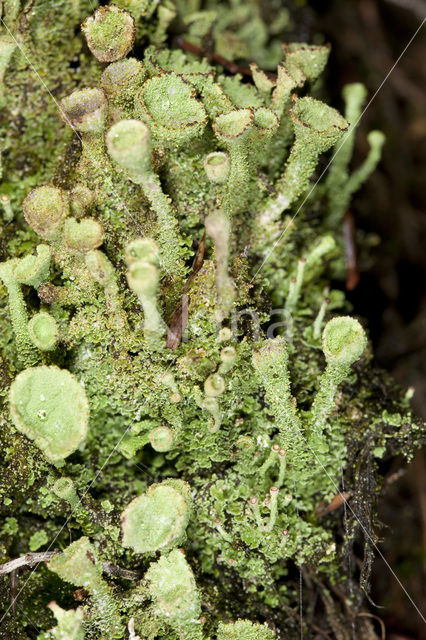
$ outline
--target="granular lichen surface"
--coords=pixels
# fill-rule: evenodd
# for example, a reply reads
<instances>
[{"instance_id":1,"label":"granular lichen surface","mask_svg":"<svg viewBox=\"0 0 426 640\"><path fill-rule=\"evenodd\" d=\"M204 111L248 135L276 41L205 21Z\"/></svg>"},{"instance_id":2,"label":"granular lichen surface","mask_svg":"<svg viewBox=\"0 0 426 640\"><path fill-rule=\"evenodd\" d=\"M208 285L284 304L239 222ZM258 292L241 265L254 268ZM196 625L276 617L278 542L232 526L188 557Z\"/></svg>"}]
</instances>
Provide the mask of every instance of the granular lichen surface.
<instances>
[{"instance_id":1,"label":"granular lichen surface","mask_svg":"<svg viewBox=\"0 0 426 640\"><path fill-rule=\"evenodd\" d=\"M321 83L330 47L296 42L282 46L259 16L256 3L211 3L191 13L187 2L121 0L94 10L93 3L37 0L26 7L9 0L3 2L0 44L1 257L0 270L0 617L0 639L73 640L115 638L179 640L270 640L314 637L319 623L342 639L349 622L361 638L371 631L369 619L360 615L379 528L375 513L383 462L399 453L409 460L421 440L422 428L411 416L408 397L375 365L364 321L354 317L343 292L345 262L341 223L351 198L379 162L384 136L378 130L368 134L370 149L361 167L351 167L353 141L366 92L360 83L344 87L341 111L327 104ZM275 34L290 28L289 15L278 11ZM360 573L355 568L354 545L364 545ZM201 56L208 33L218 54ZM318 181L322 159L333 157L327 174ZM254 60L240 74L232 58ZM310 596L300 611L300 580ZM186 45L178 48L172 34L184 32ZM9 569L11 560L28 555L18 569Z\"/></svg>"}]
</instances>

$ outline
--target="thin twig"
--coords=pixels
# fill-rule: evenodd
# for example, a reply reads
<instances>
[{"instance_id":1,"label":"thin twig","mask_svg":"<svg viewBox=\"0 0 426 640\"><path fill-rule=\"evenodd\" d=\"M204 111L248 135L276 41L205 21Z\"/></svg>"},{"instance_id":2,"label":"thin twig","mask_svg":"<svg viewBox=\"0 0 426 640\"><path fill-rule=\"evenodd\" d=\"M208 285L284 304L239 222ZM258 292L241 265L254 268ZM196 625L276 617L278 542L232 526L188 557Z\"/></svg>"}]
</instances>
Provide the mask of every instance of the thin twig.
<instances>
[{"instance_id":1,"label":"thin twig","mask_svg":"<svg viewBox=\"0 0 426 640\"><path fill-rule=\"evenodd\" d=\"M49 560L59 552L57 551L52 551L48 552L30 552L25 555L0 565L0 575L4 575L12 572L19 568L24 566L28 566L32 567L41 562L44 562Z\"/></svg>"},{"instance_id":2,"label":"thin twig","mask_svg":"<svg viewBox=\"0 0 426 640\"><path fill-rule=\"evenodd\" d=\"M4 575L11 573L24 566L34 567L36 565L42 562L46 562L59 553L60 553L58 549L53 551L39 552L30 552L25 555L0 565L0 575ZM130 580L139 580L141 576L140 572L133 571L119 567L108 561L102 563L103 572L114 577Z\"/></svg>"},{"instance_id":3,"label":"thin twig","mask_svg":"<svg viewBox=\"0 0 426 640\"><path fill-rule=\"evenodd\" d=\"M354 290L359 282L360 278L357 263L355 232L355 225L354 218L351 212L347 211L345 214L343 222L343 238L344 242L346 266L347 270L346 285L347 290L350 291Z\"/></svg>"},{"instance_id":4,"label":"thin twig","mask_svg":"<svg viewBox=\"0 0 426 640\"><path fill-rule=\"evenodd\" d=\"M371 618L375 620L379 623L381 630L381 639L384 640L386 639L386 630L385 625L382 619L376 615L374 615L368 612L361 612L357 614L357 617L366 617Z\"/></svg>"},{"instance_id":5,"label":"thin twig","mask_svg":"<svg viewBox=\"0 0 426 640\"><path fill-rule=\"evenodd\" d=\"M195 277L202 267L204 260L206 241L206 234L204 233L194 258L192 266L192 271L184 287L182 297L169 323L170 328L168 334L165 347L174 350L179 346L188 321L190 297L187 293L191 284Z\"/></svg>"},{"instance_id":6,"label":"thin twig","mask_svg":"<svg viewBox=\"0 0 426 640\"><path fill-rule=\"evenodd\" d=\"M351 492L347 491L348 492L341 492L335 495L331 501L331 502L327 504L323 501L319 503L316 509L316 513L318 517L322 517L336 510L342 506L351 496Z\"/></svg>"}]
</instances>

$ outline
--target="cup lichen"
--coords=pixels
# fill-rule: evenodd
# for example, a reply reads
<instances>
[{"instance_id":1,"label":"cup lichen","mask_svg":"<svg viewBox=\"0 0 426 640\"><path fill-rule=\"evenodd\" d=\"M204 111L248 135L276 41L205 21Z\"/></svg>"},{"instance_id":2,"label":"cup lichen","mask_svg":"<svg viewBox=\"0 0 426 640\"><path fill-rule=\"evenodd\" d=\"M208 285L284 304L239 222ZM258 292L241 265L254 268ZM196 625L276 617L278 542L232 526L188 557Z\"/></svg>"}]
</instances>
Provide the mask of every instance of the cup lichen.
<instances>
[{"instance_id":1,"label":"cup lichen","mask_svg":"<svg viewBox=\"0 0 426 640\"><path fill-rule=\"evenodd\" d=\"M9 398L10 416L16 429L31 439L49 461L56 463L60 463L80 446L87 435L89 415L89 404L83 387L68 370L60 369L56 366L42 366L25 369L15 378L10 388Z\"/></svg>"},{"instance_id":2,"label":"cup lichen","mask_svg":"<svg viewBox=\"0 0 426 640\"><path fill-rule=\"evenodd\" d=\"M0 634L19 640L33 638L32 620L41 640L94 638L237 640L314 637L318 628L353 628L357 638L373 635L367 616L361 616L376 522L373 507L382 478L375 457L411 456L422 437L404 396L373 366L362 324L351 316L341 283L345 281L344 250L340 221L351 196L377 164L384 138L380 132L369 132L370 154L351 176L348 169L365 90L359 83L344 88L345 117L320 100L317 81L327 62L330 47L296 42L282 46L277 32L264 23L259 3L240 0L204 4L150 0L120 0L97 8L87 19L87 2L32 3L21 11L20 2L2 2L4 20L22 50L3 32L0 40L1 160L3 204L0 275L0 440L0 501L5 520L0 529L1 572L19 549L24 554L47 542L48 569L34 566L27 582L22 572L16 611L10 602L9 586L0 589ZM307 601L328 603L299 616L299 574ZM360 587L353 545L365 547L367 558ZM288 11L275 10L282 40L290 28ZM330 174L324 181L319 170L329 153ZM333 506L342 495L346 502L344 516ZM75 597L79 608L66 610ZM331 587L339 582L339 599Z\"/></svg>"}]
</instances>

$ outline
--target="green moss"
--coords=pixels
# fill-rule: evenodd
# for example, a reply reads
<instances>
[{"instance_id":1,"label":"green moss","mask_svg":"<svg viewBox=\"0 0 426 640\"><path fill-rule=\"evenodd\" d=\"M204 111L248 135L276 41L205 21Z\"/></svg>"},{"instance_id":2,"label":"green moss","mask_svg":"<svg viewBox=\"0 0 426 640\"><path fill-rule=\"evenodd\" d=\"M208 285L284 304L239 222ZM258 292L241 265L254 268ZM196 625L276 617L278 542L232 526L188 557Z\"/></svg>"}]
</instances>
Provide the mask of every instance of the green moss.
<instances>
[{"instance_id":1,"label":"green moss","mask_svg":"<svg viewBox=\"0 0 426 640\"><path fill-rule=\"evenodd\" d=\"M375 462L401 453L409 459L422 436L404 396L372 365L364 331L337 287L345 274L343 243L335 217L378 160L383 137L371 132L372 153L351 177L347 169L351 152L335 156L328 181L308 197L321 154L343 142L349 121L349 152L363 90L358 86L344 92L350 105L345 115L306 93L327 64L328 47L293 43L283 49L262 20L258 2L208 3L194 14L192 3L118 2L119 10L102 6L88 20L89 1L58 4L37 0L30 14L8 16L24 48L3 55L2 186L13 212L0 228L5 259L0 268L0 412L0 498L6 521L0 533L1 561L50 545L60 550L47 567L38 566L23 587L15 618L10 610L8 589L0 590L6 637L28 640L27 618L35 620L41 637L125 638L127 632L151 640L301 637L296 611L299 566L323 595L330 581L338 581L354 612L362 606L361 592L344 563L356 539L357 521L348 507L345 536L339 510L323 516L325 506L344 485L351 488L358 518L367 533L373 532L373 503L381 479ZM165 43L166 30L184 29L187 44L204 47L211 38L218 54L254 58L253 81ZM290 26L288 11L272 9L276 29ZM112 566L137 571L137 581L114 575ZM88 591L79 609L72 596L77 586ZM331 612L312 614L323 629ZM115 61L105 68L88 53L85 40L100 61ZM123 58L135 41L135 57ZM356 634L365 634L358 617ZM306 639L316 633L305 625Z\"/></svg>"}]
</instances>

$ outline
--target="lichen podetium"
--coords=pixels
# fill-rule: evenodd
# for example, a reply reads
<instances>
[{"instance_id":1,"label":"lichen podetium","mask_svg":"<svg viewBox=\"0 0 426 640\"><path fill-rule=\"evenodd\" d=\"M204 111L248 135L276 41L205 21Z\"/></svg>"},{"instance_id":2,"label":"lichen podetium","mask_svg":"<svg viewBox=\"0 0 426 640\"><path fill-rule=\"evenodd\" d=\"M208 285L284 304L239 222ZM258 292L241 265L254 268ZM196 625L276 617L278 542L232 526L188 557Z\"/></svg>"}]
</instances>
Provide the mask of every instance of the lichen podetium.
<instances>
[{"instance_id":1,"label":"lichen podetium","mask_svg":"<svg viewBox=\"0 0 426 640\"><path fill-rule=\"evenodd\" d=\"M379 460L399 453L409 459L421 440L421 428L411 416L407 399L373 363L364 323L354 318L339 285L345 274L341 221L349 200L378 162L384 138L380 132L370 132L371 153L352 174L350 164L356 124L366 92L360 84L344 88L345 116L319 98L318 80L327 63L329 47L295 42L281 47L277 34L291 28L291 13L274 8L274 31L263 22L258 1L189 3L183 0L121 0L95 10L89 0L66 2L4 0L0 41L1 158L0 369L0 564L0 639L74 640L115 638L179 640L276 640L315 636L313 621L330 625L336 634L351 622L358 637L369 637L369 619L357 616L366 587L376 524L374 506L381 480ZM5 563L28 553L40 552L48 562L23 569L10 580ZM365 561L360 577L355 575L353 545L365 541ZM335 153L328 176L316 186L319 158ZM311 598L305 599L308 617L300 610L299 578ZM348 501L344 515L333 507L342 490ZM242 75L233 59L255 60ZM340 601L333 600L332 586L339 582Z\"/></svg>"}]
</instances>

